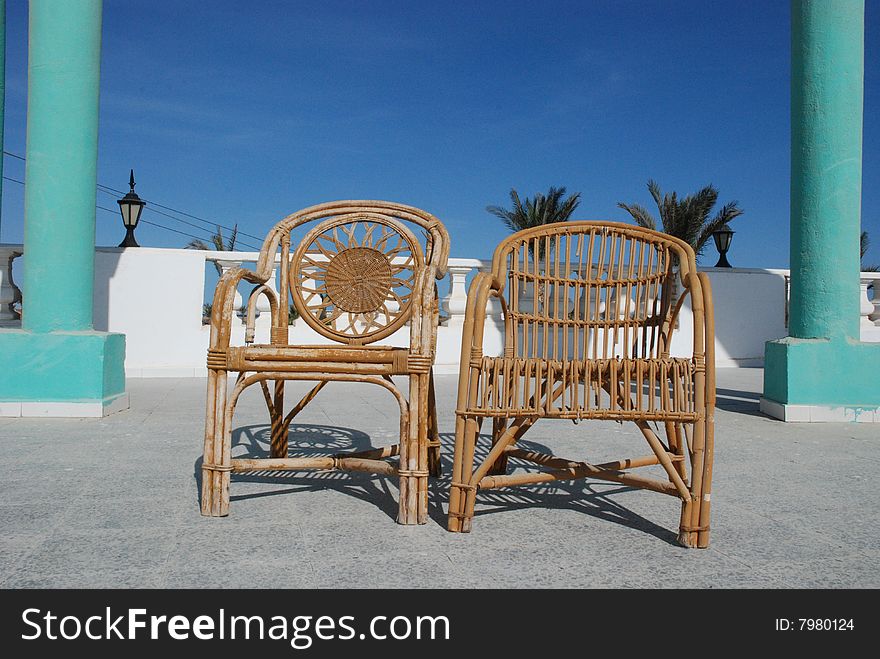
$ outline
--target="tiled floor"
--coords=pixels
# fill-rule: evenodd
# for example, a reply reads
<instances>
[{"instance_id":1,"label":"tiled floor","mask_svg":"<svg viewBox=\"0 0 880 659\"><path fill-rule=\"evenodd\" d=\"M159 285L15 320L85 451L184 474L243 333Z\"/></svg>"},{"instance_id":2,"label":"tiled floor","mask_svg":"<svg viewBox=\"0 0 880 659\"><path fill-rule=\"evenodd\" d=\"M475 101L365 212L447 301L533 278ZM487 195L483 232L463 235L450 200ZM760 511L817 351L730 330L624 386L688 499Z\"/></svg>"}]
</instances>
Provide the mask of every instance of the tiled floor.
<instances>
[{"instance_id":1,"label":"tiled floor","mask_svg":"<svg viewBox=\"0 0 880 659\"><path fill-rule=\"evenodd\" d=\"M880 490L874 483L880 464L880 428L870 424L783 424L757 412L760 369L723 369L719 375L712 546L706 551L686 550L674 544L679 508L677 500L608 483L577 481L480 494L473 533L463 536L446 532L444 515L451 463L455 377L438 376L438 401L444 445L444 478L431 484L431 519L425 527L395 525L397 486L393 480L362 474L316 473L279 477L233 476L231 516L219 520L199 516L197 475L201 453L205 381L197 379L130 379L131 410L99 420L0 419L0 587L429 587L880 587ZM325 453L394 442L397 430L395 403L380 387L336 383L324 389L293 425L290 447ZM528 445L551 447L563 456L594 461L631 454L641 440L636 430L615 423L539 423L525 438ZM236 418L235 453L265 451L267 426L259 390L245 393Z\"/></svg>"}]
</instances>

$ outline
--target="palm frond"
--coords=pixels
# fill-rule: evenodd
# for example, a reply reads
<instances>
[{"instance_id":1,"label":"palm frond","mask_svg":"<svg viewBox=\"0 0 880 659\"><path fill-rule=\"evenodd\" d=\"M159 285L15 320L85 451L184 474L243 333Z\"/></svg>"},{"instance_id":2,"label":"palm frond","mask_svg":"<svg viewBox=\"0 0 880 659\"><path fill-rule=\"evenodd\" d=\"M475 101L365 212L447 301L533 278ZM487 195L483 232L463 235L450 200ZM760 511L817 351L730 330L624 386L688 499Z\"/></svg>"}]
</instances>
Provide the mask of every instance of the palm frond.
<instances>
[{"instance_id":1,"label":"palm frond","mask_svg":"<svg viewBox=\"0 0 880 659\"><path fill-rule=\"evenodd\" d=\"M214 245L215 251L227 251L225 245L221 229L218 225L216 233L211 236L211 239Z\"/></svg>"},{"instance_id":2,"label":"palm frond","mask_svg":"<svg viewBox=\"0 0 880 659\"><path fill-rule=\"evenodd\" d=\"M217 226L216 232L210 237L211 245L200 239L193 239L188 242L185 248L206 251L234 251L238 233L237 224L233 227L229 240L224 240L221 227ZM215 262L213 263L218 274L222 274L222 268Z\"/></svg>"},{"instance_id":3,"label":"palm frond","mask_svg":"<svg viewBox=\"0 0 880 659\"><path fill-rule=\"evenodd\" d=\"M188 249L201 250L206 251L210 251L212 248L203 241L199 239L191 239L187 244L185 248Z\"/></svg>"},{"instance_id":4,"label":"palm frond","mask_svg":"<svg viewBox=\"0 0 880 659\"><path fill-rule=\"evenodd\" d=\"M694 247L698 254L701 247L702 231L708 221L708 217L718 198L718 191L710 184L692 195L688 195L680 204L679 213L680 224L677 228L679 236Z\"/></svg>"},{"instance_id":5,"label":"palm frond","mask_svg":"<svg viewBox=\"0 0 880 659\"><path fill-rule=\"evenodd\" d=\"M713 233L718 230L738 216L743 214L744 210L739 207L737 201L733 201L724 205L715 216L712 220L705 224L697 240L694 244L695 254L700 255L705 246L711 238Z\"/></svg>"},{"instance_id":6,"label":"palm frond","mask_svg":"<svg viewBox=\"0 0 880 659\"><path fill-rule=\"evenodd\" d=\"M870 244L869 236L867 231L862 231L860 235L860 260L864 258L868 251ZM880 271L880 264L873 264L869 265L863 264L859 267L862 272L876 272ZM872 283L871 287L873 287ZM875 292L876 288L874 288Z\"/></svg>"},{"instance_id":7,"label":"palm frond","mask_svg":"<svg viewBox=\"0 0 880 659\"><path fill-rule=\"evenodd\" d=\"M522 200L516 190L512 188L510 192L511 210L498 206L486 206L487 212L501 219L507 228L514 232L547 224L567 221L580 203L580 193L576 193L565 199L566 187L555 188L551 186L546 195L538 193L532 198L526 197ZM548 243L542 241L537 247L537 258L542 255ZM532 253L532 244L528 250ZM552 239L548 242L552 246Z\"/></svg>"},{"instance_id":8,"label":"palm frond","mask_svg":"<svg viewBox=\"0 0 880 659\"><path fill-rule=\"evenodd\" d=\"M501 220L507 228L514 232L551 223L567 221L578 206L580 201L580 193L576 193L565 199L566 187L550 187L546 195L538 193L532 198L526 197L522 199L514 188L510 190L511 209L498 206L487 206L485 210Z\"/></svg>"},{"instance_id":9,"label":"palm frond","mask_svg":"<svg viewBox=\"0 0 880 659\"><path fill-rule=\"evenodd\" d=\"M711 212L718 199L719 192L711 183L696 192L680 199L675 191L664 194L656 180L650 179L647 184L647 188L657 207L662 231L686 242L692 246L696 254L700 254L713 232L743 213L736 200L725 205L709 220ZM641 205L618 202L618 206L629 213L638 225L657 230L657 221Z\"/></svg>"},{"instance_id":10,"label":"palm frond","mask_svg":"<svg viewBox=\"0 0 880 659\"><path fill-rule=\"evenodd\" d=\"M652 179L648 179L647 187L658 208L662 206L663 203L661 190L658 183Z\"/></svg>"},{"instance_id":11,"label":"palm frond","mask_svg":"<svg viewBox=\"0 0 880 659\"><path fill-rule=\"evenodd\" d=\"M622 202L618 202L617 206L627 211L636 223L638 225L645 228L656 230L657 226L655 220L645 208L636 204L629 205Z\"/></svg>"}]
</instances>

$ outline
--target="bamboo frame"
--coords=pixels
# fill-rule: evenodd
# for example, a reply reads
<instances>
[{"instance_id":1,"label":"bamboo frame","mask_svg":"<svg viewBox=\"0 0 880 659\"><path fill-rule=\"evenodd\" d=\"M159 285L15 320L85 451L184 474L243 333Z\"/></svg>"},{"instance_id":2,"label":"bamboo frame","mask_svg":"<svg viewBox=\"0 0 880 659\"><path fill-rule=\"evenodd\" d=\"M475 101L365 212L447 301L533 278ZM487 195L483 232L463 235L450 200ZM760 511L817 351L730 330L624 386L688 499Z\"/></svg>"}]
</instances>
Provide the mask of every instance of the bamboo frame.
<instances>
[{"instance_id":1,"label":"bamboo frame","mask_svg":"<svg viewBox=\"0 0 880 659\"><path fill-rule=\"evenodd\" d=\"M338 201L307 208L280 220L265 240L254 272L237 267L223 274L216 288L212 313L202 482L201 513L207 516L228 516L230 474L248 471L326 469L364 472L397 477L400 485L399 524L424 524L427 520L427 478L440 472L440 448L434 396L432 367L436 348L438 304L435 280L445 277L450 239L440 220L420 209L384 201ZM292 419L333 380L377 384L394 394L400 409L400 441L396 445L326 457L289 457L287 436ZM271 419L270 458L231 458L231 429L236 403L243 390L257 383L262 390ZM330 346L288 346L287 305L280 302L289 292L304 321L317 332L338 344ZM230 347L234 295L240 282L255 284L247 305L246 346ZM255 301L260 294L269 298L272 330L270 344L254 345ZM285 414L284 397L285 383L290 380L315 381L315 386ZM405 348L371 345L409 322L411 344ZM279 295L268 285L279 249L282 263ZM291 255L291 231L310 222L313 226ZM408 397L395 385L392 375L409 377ZM239 373L230 392L228 374ZM418 228L425 238L420 242L410 226Z\"/></svg>"},{"instance_id":2,"label":"bamboo frame","mask_svg":"<svg viewBox=\"0 0 880 659\"><path fill-rule=\"evenodd\" d=\"M450 532L471 531L477 490L589 477L617 482L678 497L682 502L678 539L683 546L705 548L709 545L710 497L714 443L715 372L714 361L714 321L709 277L696 271L693 248L677 238L631 225L602 222L566 222L528 229L511 235L496 248L491 271L477 275L469 290L462 338L461 365L456 413L456 440L448 523ZM516 442L540 419L606 419L635 422L651 451L651 455L595 465L517 449ZM482 345L488 297L500 297L504 311L505 347L501 357L484 357ZM669 345L688 296L694 321L693 347L690 357L670 357ZM481 464L475 464L475 447L483 418L492 418L492 446ZM549 471L507 474L507 458L523 459ZM649 465L661 465L667 480L634 475L630 470ZM665 431L666 443L651 428L650 421L659 423ZM679 280L684 292L676 294Z\"/></svg>"}]
</instances>

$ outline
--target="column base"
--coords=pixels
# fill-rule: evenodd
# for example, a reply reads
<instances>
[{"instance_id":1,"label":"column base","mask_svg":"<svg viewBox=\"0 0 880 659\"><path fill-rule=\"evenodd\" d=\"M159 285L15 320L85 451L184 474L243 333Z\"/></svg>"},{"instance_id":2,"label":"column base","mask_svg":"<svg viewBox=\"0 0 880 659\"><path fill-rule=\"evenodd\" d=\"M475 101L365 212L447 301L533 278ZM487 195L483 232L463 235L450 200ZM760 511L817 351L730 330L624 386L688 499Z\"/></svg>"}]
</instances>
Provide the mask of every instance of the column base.
<instances>
[{"instance_id":1,"label":"column base","mask_svg":"<svg viewBox=\"0 0 880 659\"><path fill-rule=\"evenodd\" d=\"M765 350L764 393L760 406L762 412L785 421L808 422L880 422L880 388L877 384L877 375L880 371L880 344L848 340L798 339L788 338L767 342Z\"/></svg>"},{"instance_id":2,"label":"column base","mask_svg":"<svg viewBox=\"0 0 880 659\"><path fill-rule=\"evenodd\" d=\"M0 329L0 416L59 417L100 417L128 408L128 396L125 391L124 359L125 355L125 335L94 331L35 333L29 331Z\"/></svg>"},{"instance_id":3,"label":"column base","mask_svg":"<svg viewBox=\"0 0 880 659\"><path fill-rule=\"evenodd\" d=\"M780 403L763 397L760 400L760 411L765 414L774 418L788 422L833 422L880 423L880 408L808 405L792 405Z\"/></svg>"},{"instance_id":4,"label":"column base","mask_svg":"<svg viewBox=\"0 0 880 659\"><path fill-rule=\"evenodd\" d=\"M0 402L0 417L61 418L100 418L129 408L129 393L125 393L100 401L84 402Z\"/></svg>"}]
</instances>

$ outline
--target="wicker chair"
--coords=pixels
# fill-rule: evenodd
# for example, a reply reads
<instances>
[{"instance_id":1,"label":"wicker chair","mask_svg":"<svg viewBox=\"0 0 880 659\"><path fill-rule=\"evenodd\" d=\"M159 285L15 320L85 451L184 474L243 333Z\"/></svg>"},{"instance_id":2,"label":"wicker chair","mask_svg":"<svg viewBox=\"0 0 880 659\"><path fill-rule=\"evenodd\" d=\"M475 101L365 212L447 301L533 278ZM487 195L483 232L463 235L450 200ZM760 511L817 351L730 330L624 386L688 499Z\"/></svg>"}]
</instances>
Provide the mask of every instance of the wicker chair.
<instances>
[{"instance_id":1,"label":"wicker chair","mask_svg":"<svg viewBox=\"0 0 880 659\"><path fill-rule=\"evenodd\" d=\"M449 248L448 234L438 219L420 209L381 201L339 201L306 208L281 220L266 237L254 272L238 267L223 274L216 288L211 319L201 509L203 516L228 515L230 472L275 470L334 469L369 472L399 477L400 495L398 522L406 525L427 522L427 476L439 475L440 459L432 374L438 319L437 280L445 275ZM291 421L329 381L367 382L386 388L394 395L400 407L400 441L397 445L324 457L288 457L288 432ZM271 419L270 458L236 459L231 458L232 415L242 390L256 383L261 387ZM335 342L328 345L288 345L287 288L302 319L320 335ZM245 346L229 346L236 286L243 280L256 285L248 299ZM255 302L261 294L268 298L272 316L270 344L254 345ZM284 414L284 391L287 380L316 381L314 388ZM409 347L394 347L373 345L409 323ZM280 296L270 282L280 248ZM291 232L301 227L307 231L291 257ZM392 375L409 378L408 395L395 386ZM228 373L238 373L235 385L228 385ZM411 226L424 236L420 242ZM396 463L386 460L399 455Z\"/></svg>"},{"instance_id":2,"label":"wicker chair","mask_svg":"<svg viewBox=\"0 0 880 659\"><path fill-rule=\"evenodd\" d=\"M457 408L455 453L448 523L450 531L470 532L477 490L589 477L668 494L682 499L678 541L688 547L708 547L715 401L714 332L710 286L706 274L696 272L694 252L688 244L670 236L624 223L566 222L528 229L509 236L495 251L491 272L478 274L470 286L463 334ZM516 447L516 442L541 418L556 419L605 419L634 422L650 447L649 455L596 464L568 460ZM499 297L505 319L505 345L501 356L484 356L482 344L488 297ZM670 357L670 343L684 300L690 295L693 318L693 349L689 358ZM484 418L492 418L492 447L475 470L475 447ZM546 470L507 474L507 458L516 457ZM661 464L666 480L631 473L631 468ZM666 443L653 430L662 424ZM678 279L684 287L678 296Z\"/></svg>"}]
</instances>

